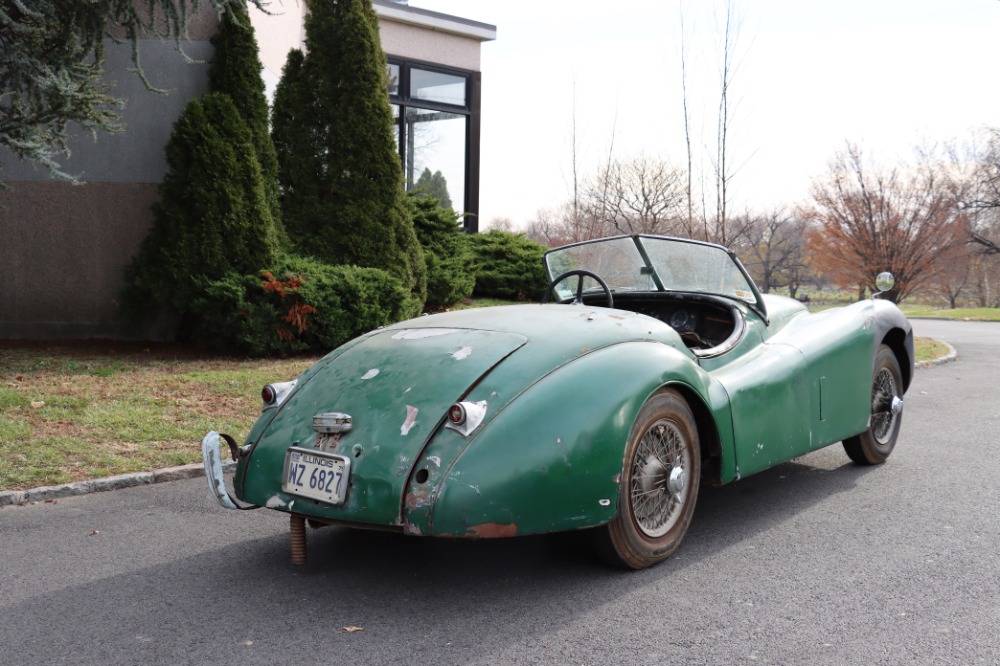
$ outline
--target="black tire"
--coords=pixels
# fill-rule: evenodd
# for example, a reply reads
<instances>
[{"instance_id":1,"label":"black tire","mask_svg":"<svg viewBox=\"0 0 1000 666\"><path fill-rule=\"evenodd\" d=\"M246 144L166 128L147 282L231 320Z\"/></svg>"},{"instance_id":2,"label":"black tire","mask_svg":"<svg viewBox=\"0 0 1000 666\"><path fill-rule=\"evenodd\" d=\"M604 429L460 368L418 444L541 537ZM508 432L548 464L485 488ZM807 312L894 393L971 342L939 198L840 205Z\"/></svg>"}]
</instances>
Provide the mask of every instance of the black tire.
<instances>
[{"instance_id":1,"label":"black tire","mask_svg":"<svg viewBox=\"0 0 1000 666\"><path fill-rule=\"evenodd\" d=\"M688 528L693 514L700 480L701 461L698 435L693 414L683 397L674 390L666 390L651 397L641 409L631 431L624 455L616 518L597 531L599 551L610 563L633 569L641 569L666 559L676 551Z\"/></svg>"},{"instance_id":2,"label":"black tire","mask_svg":"<svg viewBox=\"0 0 1000 666\"><path fill-rule=\"evenodd\" d=\"M880 464L886 460L895 446L902 419L902 400L903 384L901 370L896 356L888 346L881 344L875 359L871 398L871 414L867 430L856 436L843 440L844 449L853 462L860 465L869 465Z\"/></svg>"}]
</instances>

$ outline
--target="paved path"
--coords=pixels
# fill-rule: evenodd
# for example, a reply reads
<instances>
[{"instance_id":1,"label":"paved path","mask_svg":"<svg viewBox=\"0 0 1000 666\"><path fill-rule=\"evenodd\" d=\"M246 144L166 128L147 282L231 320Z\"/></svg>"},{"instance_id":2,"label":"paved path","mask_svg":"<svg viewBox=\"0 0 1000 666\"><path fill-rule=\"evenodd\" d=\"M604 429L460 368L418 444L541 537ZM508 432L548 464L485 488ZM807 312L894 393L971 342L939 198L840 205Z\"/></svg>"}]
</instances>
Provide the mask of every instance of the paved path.
<instances>
[{"instance_id":1,"label":"paved path","mask_svg":"<svg viewBox=\"0 0 1000 666\"><path fill-rule=\"evenodd\" d=\"M871 468L853 467L837 445L721 489L703 488L689 535L675 557L658 567L629 574L599 565L574 538L546 537L487 542L453 542L333 529L310 533L310 564L301 570L288 565L287 520L273 511L227 512L213 505L203 479L158 484L0 510L0 666L11 664L282 664L788 664L992 665L1000 662L1000 490L1000 400L1000 325L917 321L916 332L949 340L960 353L956 362L920 370L908 396L900 444L887 465Z\"/></svg>"}]
</instances>

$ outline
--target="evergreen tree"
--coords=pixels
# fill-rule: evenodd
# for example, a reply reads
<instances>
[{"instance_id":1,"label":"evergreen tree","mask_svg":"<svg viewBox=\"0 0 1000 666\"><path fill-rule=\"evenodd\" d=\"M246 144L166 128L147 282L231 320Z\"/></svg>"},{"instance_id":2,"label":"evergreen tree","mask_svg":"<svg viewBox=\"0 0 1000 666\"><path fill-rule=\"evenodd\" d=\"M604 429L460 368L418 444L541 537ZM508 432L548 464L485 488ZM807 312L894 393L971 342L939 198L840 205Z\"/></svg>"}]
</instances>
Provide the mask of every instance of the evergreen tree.
<instances>
[{"instance_id":1,"label":"evergreen tree","mask_svg":"<svg viewBox=\"0 0 1000 666\"><path fill-rule=\"evenodd\" d=\"M211 40L215 53L209 69L210 89L215 92L228 94L249 127L264 183L267 202L273 218L280 219L280 206L278 198L278 170L276 154L269 130L269 112L261 70L258 46L249 16L246 12L229 12L221 19L218 31Z\"/></svg>"},{"instance_id":2,"label":"evergreen tree","mask_svg":"<svg viewBox=\"0 0 1000 666\"><path fill-rule=\"evenodd\" d=\"M475 257L472 252L467 235L463 230L454 211L439 204L438 200L416 191L410 191L414 209L414 224L418 239L423 250L428 272L426 305L429 310L447 307L471 296L476 281L475 268Z\"/></svg>"},{"instance_id":3,"label":"evergreen tree","mask_svg":"<svg viewBox=\"0 0 1000 666\"><path fill-rule=\"evenodd\" d=\"M448 190L447 181L440 170L436 172L432 173L429 168L425 168L415 184L414 189L419 193L431 198L437 199L444 208L452 208L452 202Z\"/></svg>"},{"instance_id":4,"label":"evergreen tree","mask_svg":"<svg viewBox=\"0 0 1000 666\"><path fill-rule=\"evenodd\" d=\"M127 270L123 307L127 318L140 322L165 304L181 314L186 313L190 302L201 294L207 282L232 273L254 275L274 262L280 249L280 233L267 205L265 191L251 133L228 95L213 93L189 103L176 123L166 149L168 172L159 188L160 201L153 206L154 226Z\"/></svg>"},{"instance_id":5,"label":"evergreen tree","mask_svg":"<svg viewBox=\"0 0 1000 666\"><path fill-rule=\"evenodd\" d=\"M272 124L272 140L277 155L279 180L283 194L282 201L283 217L286 227L295 230L303 227L297 222L302 215L300 208L306 207L318 199L321 170L316 132L303 119L311 114L312 95L303 78L304 55L301 50L291 49L288 55L274 96L271 120Z\"/></svg>"},{"instance_id":6,"label":"evergreen tree","mask_svg":"<svg viewBox=\"0 0 1000 666\"><path fill-rule=\"evenodd\" d=\"M282 165L286 228L301 252L331 263L383 268L398 276L412 295L409 313L418 313L426 293L426 269L404 193L402 171L394 139L392 114L387 95L386 62L379 39L376 15L369 0L313 0L306 21L306 54L299 75L297 99L303 100L299 128L314 142L312 149L300 155L280 154L293 160L305 159L305 165ZM315 178L313 183L304 182L303 178Z\"/></svg>"}]
</instances>

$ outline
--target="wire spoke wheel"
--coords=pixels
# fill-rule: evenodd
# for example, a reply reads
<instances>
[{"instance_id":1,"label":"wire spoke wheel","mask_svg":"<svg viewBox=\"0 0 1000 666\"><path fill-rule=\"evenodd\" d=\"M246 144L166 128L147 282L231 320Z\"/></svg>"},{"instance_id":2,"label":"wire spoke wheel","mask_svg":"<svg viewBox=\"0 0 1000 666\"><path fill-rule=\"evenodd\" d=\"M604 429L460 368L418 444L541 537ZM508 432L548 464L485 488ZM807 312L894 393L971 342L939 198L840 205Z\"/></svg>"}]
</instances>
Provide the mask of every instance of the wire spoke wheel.
<instances>
[{"instance_id":1,"label":"wire spoke wheel","mask_svg":"<svg viewBox=\"0 0 1000 666\"><path fill-rule=\"evenodd\" d=\"M668 532L676 523L683 508L691 463L691 457L683 435L675 423L662 418L651 426L641 438L633 462L630 491L633 515L639 529L649 537L658 537Z\"/></svg>"},{"instance_id":2,"label":"wire spoke wheel","mask_svg":"<svg viewBox=\"0 0 1000 666\"><path fill-rule=\"evenodd\" d=\"M899 364L892 350L883 344L876 355L871 392L871 411L867 430L856 436L845 439L843 445L846 452L853 462L863 465L879 464L886 460L894 448L901 424L903 403L902 396L903 382Z\"/></svg>"},{"instance_id":3,"label":"wire spoke wheel","mask_svg":"<svg viewBox=\"0 0 1000 666\"><path fill-rule=\"evenodd\" d=\"M880 444L885 444L893 432L893 427L898 416L893 410L894 399L898 399L899 392L895 378L887 367L883 367L878 370L873 383L872 398L872 414L871 433Z\"/></svg>"},{"instance_id":4,"label":"wire spoke wheel","mask_svg":"<svg viewBox=\"0 0 1000 666\"><path fill-rule=\"evenodd\" d=\"M698 435L693 413L684 398L676 391L668 389L652 396L641 409L634 424L625 450L617 513L613 520L598 532L601 553L612 563L635 569L644 568L667 558L676 550L688 528L694 509L700 478L700 453Z\"/></svg>"}]
</instances>

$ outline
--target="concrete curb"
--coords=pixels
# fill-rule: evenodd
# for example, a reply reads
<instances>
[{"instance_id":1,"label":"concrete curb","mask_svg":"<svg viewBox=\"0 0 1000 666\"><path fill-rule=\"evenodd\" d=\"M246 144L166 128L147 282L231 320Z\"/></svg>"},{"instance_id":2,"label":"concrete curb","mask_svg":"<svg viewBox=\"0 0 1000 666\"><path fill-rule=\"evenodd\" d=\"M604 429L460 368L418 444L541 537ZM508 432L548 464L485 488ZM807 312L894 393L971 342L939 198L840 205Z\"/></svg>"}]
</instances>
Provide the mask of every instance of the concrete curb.
<instances>
[{"instance_id":1,"label":"concrete curb","mask_svg":"<svg viewBox=\"0 0 1000 666\"><path fill-rule=\"evenodd\" d=\"M43 487L22 491L0 491L0 507L40 502L93 493L120 489L143 485L186 479L204 475L204 466L200 462L187 465L160 469L149 472L143 472ZM223 471L231 471L235 466L235 462L223 463Z\"/></svg>"},{"instance_id":2,"label":"concrete curb","mask_svg":"<svg viewBox=\"0 0 1000 666\"><path fill-rule=\"evenodd\" d=\"M957 350L945 341L935 339L935 341L946 346L949 351L945 356L940 358L917 362L915 365L919 368L935 366L954 361L958 358Z\"/></svg>"}]
</instances>

